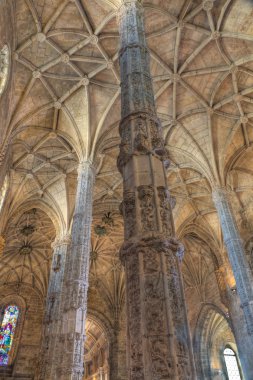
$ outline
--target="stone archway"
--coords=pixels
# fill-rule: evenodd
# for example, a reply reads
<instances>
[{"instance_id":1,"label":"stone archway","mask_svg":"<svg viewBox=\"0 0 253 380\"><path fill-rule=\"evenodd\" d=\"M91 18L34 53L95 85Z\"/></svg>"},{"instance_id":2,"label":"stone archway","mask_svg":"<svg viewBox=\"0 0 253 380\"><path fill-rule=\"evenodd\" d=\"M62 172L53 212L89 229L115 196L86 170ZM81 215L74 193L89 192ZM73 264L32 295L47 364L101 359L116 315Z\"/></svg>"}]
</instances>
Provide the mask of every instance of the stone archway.
<instances>
[{"instance_id":1,"label":"stone archway","mask_svg":"<svg viewBox=\"0 0 253 380\"><path fill-rule=\"evenodd\" d=\"M223 358L222 355L224 348L229 344L235 351L237 354L237 349L233 333L229 322L225 314L217 307L211 304L204 304L199 314L195 330L193 342L194 353L195 355L196 366L198 370L197 376L198 380L221 380L226 379L225 375Z\"/></svg>"},{"instance_id":2,"label":"stone archway","mask_svg":"<svg viewBox=\"0 0 253 380\"><path fill-rule=\"evenodd\" d=\"M110 344L108 335L106 329L101 322L92 316L88 316L86 323L86 332L84 370L84 380L109 380L109 374L110 370L109 365L109 346Z\"/></svg>"}]
</instances>

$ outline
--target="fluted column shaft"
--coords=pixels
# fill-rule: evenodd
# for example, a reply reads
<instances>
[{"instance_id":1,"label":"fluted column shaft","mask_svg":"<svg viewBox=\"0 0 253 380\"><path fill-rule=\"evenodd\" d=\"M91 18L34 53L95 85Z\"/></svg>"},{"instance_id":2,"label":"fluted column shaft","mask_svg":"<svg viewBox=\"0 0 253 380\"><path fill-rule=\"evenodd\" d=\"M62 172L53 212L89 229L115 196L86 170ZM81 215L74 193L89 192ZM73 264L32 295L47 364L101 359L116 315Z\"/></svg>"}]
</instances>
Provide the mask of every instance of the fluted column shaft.
<instances>
[{"instance_id":1,"label":"fluted column shaft","mask_svg":"<svg viewBox=\"0 0 253 380\"><path fill-rule=\"evenodd\" d=\"M232 209L230 198L230 194L224 189L216 189L213 193L213 198L219 218L223 235L224 242L226 246L229 259L236 282L236 286L241 305L240 306L242 310L238 310L238 302L235 302L235 296L228 295L228 306L231 313L231 317L233 324L235 335L245 379L250 380L253 378L252 354L251 354L253 346L253 288L252 277L245 253L243 245ZM238 316L240 315L239 321L238 325Z\"/></svg>"},{"instance_id":2,"label":"fluted column shaft","mask_svg":"<svg viewBox=\"0 0 253 380\"><path fill-rule=\"evenodd\" d=\"M53 360L53 357L56 346L56 341L59 331L62 312L61 307L61 297L63 289L63 280L65 268L67 250L70 242L69 234L56 239L52 246L54 250L53 255L48 289L44 322L42 349L41 358L42 356L40 376L41 379L50 379L52 375L55 364Z\"/></svg>"},{"instance_id":3,"label":"fluted column shaft","mask_svg":"<svg viewBox=\"0 0 253 380\"><path fill-rule=\"evenodd\" d=\"M90 162L85 162L79 165L79 171L76 198L75 208L71 233L71 243L67 255L67 261L64 279L64 289L61 300L63 312L61 331L58 337L58 345L55 359L57 363L56 375L55 379L74 380L79 380L83 378L84 365L84 354L85 326L87 310L87 299L89 268L90 240L91 234L92 212L92 196L94 180L94 169Z\"/></svg>"},{"instance_id":4,"label":"fluted column shaft","mask_svg":"<svg viewBox=\"0 0 253 380\"><path fill-rule=\"evenodd\" d=\"M121 144L118 165L123 177L123 194L122 210L125 226L125 240L121 250L121 258L125 267L126 275L127 322L128 378L132 380L149 380L160 379L189 380L194 378L191 364L186 317L183 310L184 303L177 260L178 243L174 237L174 229L170 204L170 195L167 188L165 166L168 162L162 134L161 126L156 114L149 64L149 52L146 44L143 20L143 8L140 0L124 1L119 12L119 23L121 47L120 54L122 118L120 125Z\"/></svg>"}]
</instances>

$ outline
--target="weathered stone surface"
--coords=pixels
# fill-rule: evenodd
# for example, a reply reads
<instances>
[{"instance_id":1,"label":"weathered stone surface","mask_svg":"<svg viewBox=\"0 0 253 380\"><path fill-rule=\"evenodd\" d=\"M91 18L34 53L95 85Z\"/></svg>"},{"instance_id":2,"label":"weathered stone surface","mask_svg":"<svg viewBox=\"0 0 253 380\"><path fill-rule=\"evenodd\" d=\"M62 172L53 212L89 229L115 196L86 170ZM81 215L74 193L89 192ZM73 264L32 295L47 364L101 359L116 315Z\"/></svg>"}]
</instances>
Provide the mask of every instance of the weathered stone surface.
<instances>
[{"instance_id":1,"label":"weathered stone surface","mask_svg":"<svg viewBox=\"0 0 253 380\"><path fill-rule=\"evenodd\" d=\"M186 313L184 311L184 300L177 261L178 244L174 237L174 230L170 200L165 174L164 163L167 156L163 140L160 122L156 115L149 65L149 54L145 39L143 9L140 1L126 1L119 10L119 22L121 46L120 51L122 119L120 126L121 143L118 164L123 177L123 200L121 208L125 223L125 241L121 249L121 259L125 267L126 275L128 372L128 378L133 380L150 379L195 379L194 371L191 360L191 343L188 338Z\"/></svg>"}]
</instances>

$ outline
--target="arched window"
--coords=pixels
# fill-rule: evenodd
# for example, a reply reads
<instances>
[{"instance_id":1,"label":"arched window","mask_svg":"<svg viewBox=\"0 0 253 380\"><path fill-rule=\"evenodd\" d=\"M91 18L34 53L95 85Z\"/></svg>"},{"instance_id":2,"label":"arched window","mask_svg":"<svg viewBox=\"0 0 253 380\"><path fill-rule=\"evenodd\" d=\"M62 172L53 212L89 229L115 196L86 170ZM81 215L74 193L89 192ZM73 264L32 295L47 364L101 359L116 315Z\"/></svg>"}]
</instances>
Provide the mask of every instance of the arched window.
<instances>
[{"instance_id":1,"label":"arched window","mask_svg":"<svg viewBox=\"0 0 253 380\"><path fill-rule=\"evenodd\" d=\"M226 347L223 353L225 361L228 378L230 380L242 380L240 373L238 362L235 352L230 348Z\"/></svg>"},{"instance_id":2,"label":"arched window","mask_svg":"<svg viewBox=\"0 0 253 380\"><path fill-rule=\"evenodd\" d=\"M3 320L2 321L0 331L0 366L4 366L8 365L10 354L11 349L15 332L17 322L19 314L19 309L17 306L13 305L8 305L4 310Z\"/></svg>"}]
</instances>

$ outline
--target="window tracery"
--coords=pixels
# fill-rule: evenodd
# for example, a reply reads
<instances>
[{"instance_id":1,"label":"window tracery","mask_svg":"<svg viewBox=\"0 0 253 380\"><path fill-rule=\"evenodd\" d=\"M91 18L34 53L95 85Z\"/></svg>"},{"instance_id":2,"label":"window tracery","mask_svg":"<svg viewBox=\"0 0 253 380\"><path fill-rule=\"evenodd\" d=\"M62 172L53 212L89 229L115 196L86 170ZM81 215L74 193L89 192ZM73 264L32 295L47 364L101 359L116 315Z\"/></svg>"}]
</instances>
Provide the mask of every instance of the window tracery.
<instances>
[{"instance_id":1,"label":"window tracery","mask_svg":"<svg viewBox=\"0 0 253 380\"><path fill-rule=\"evenodd\" d=\"M231 348L227 347L224 351L223 353L225 361L228 378L230 380L242 380L240 373L240 372L236 355L234 351Z\"/></svg>"},{"instance_id":2,"label":"window tracery","mask_svg":"<svg viewBox=\"0 0 253 380\"><path fill-rule=\"evenodd\" d=\"M0 366L3 366L8 365L10 353L12 346L14 336L18 318L19 314L19 308L15 305L9 305L5 308L3 318L1 325L0 332Z\"/></svg>"},{"instance_id":3,"label":"window tracery","mask_svg":"<svg viewBox=\"0 0 253 380\"><path fill-rule=\"evenodd\" d=\"M9 63L9 49L7 45L4 45L0 51L0 96L4 90L7 80L8 75Z\"/></svg>"}]
</instances>

